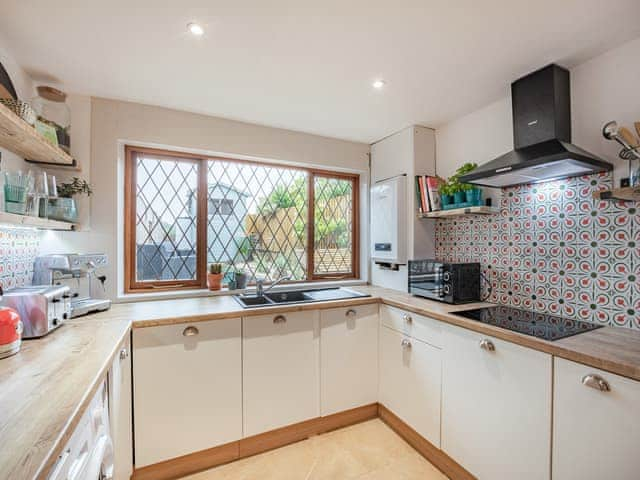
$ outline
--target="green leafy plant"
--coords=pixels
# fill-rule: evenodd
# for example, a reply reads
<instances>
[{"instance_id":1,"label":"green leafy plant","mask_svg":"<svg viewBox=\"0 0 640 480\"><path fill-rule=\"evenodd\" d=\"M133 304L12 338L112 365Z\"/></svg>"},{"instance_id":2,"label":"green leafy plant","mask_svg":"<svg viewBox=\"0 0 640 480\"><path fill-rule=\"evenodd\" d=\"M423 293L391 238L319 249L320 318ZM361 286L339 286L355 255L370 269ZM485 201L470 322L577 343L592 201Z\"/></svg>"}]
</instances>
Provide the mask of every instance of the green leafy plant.
<instances>
[{"instance_id":1,"label":"green leafy plant","mask_svg":"<svg viewBox=\"0 0 640 480\"><path fill-rule=\"evenodd\" d=\"M440 192L448 195L452 195L458 192L465 192L471 190L476 187L470 184L460 183L460 177L469 173L477 168L477 164L468 162L458 168L454 174L448 178L446 184L442 186ZM447 193L442 192L443 187Z\"/></svg>"},{"instance_id":2,"label":"green leafy plant","mask_svg":"<svg viewBox=\"0 0 640 480\"><path fill-rule=\"evenodd\" d=\"M222 273L222 264L220 263L213 263L209 265L209 273L213 275L220 274Z\"/></svg>"},{"instance_id":3,"label":"green leafy plant","mask_svg":"<svg viewBox=\"0 0 640 480\"><path fill-rule=\"evenodd\" d=\"M93 193L91 185L85 180L81 179L77 177L73 177L70 182L61 183L58 187L58 196L64 198L72 198L74 195L85 194L89 196Z\"/></svg>"}]
</instances>

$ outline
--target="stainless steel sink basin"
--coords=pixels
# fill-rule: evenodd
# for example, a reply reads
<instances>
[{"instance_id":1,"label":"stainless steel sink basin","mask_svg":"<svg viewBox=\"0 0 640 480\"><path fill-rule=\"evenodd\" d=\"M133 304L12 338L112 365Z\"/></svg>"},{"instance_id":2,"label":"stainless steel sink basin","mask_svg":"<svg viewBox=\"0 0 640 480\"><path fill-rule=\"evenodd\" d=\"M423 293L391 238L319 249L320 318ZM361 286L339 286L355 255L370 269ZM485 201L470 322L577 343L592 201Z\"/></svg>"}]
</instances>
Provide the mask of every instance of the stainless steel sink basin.
<instances>
[{"instance_id":1,"label":"stainless steel sink basin","mask_svg":"<svg viewBox=\"0 0 640 480\"><path fill-rule=\"evenodd\" d=\"M243 308L265 307L279 305L306 303L344 299L366 297L371 296L343 288L334 287L336 288L330 288L310 290L286 290L274 291L266 293L262 296L250 295L235 295L233 296Z\"/></svg>"}]
</instances>

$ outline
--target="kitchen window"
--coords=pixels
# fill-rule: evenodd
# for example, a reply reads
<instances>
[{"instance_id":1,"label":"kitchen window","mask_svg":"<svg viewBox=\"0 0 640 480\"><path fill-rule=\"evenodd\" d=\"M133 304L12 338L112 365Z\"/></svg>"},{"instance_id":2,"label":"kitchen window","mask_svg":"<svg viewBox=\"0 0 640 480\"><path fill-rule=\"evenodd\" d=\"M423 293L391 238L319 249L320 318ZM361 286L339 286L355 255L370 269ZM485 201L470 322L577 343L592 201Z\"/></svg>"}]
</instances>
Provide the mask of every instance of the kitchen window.
<instances>
[{"instance_id":1,"label":"kitchen window","mask_svg":"<svg viewBox=\"0 0 640 480\"><path fill-rule=\"evenodd\" d=\"M293 282L358 278L358 199L359 187L357 175L331 172L314 169L223 158L218 158L138 147L126 147L125 190L125 292L132 292L202 288L206 287L206 267L208 263L223 263L223 272L245 271L248 275L250 285L261 279L268 283L282 276L289 276Z\"/></svg>"}]
</instances>

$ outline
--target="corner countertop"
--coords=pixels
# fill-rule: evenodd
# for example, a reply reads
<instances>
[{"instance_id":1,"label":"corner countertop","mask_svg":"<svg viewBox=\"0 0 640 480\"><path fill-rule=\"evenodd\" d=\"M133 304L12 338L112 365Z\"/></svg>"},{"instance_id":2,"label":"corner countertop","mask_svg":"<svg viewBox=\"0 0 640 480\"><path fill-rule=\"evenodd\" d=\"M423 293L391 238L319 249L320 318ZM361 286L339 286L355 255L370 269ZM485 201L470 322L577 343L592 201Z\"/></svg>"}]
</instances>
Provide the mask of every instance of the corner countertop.
<instances>
[{"instance_id":1,"label":"corner countertop","mask_svg":"<svg viewBox=\"0 0 640 480\"><path fill-rule=\"evenodd\" d=\"M232 297L224 296L139 302L112 305L111 310L68 322L58 330L41 339L25 341L19 354L0 361L0 436L4 446L0 451L0 479L43 479L56 459L100 382L104 379L118 348L131 329L206 321L236 317L381 303L433 318L451 324L640 381L640 332L624 328L606 327L556 341L548 341L506 330L455 315L456 311L489 305L485 303L450 305L415 297L399 291L369 286L348 287L371 296L344 300L243 309Z\"/></svg>"}]
</instances>

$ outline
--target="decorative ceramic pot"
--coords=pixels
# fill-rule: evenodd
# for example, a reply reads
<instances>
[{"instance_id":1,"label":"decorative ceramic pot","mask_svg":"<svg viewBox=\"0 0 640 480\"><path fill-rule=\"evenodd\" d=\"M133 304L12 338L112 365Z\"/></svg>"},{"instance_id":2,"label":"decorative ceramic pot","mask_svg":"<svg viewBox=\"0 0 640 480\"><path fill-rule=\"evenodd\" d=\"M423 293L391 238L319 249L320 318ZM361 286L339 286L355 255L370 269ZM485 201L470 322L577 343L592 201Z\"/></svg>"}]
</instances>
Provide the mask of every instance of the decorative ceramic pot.
<instances>
[{"instance_id":1,"label":"decorative ceramic pot","mask_svg":"<svg viewBox=\"0 0 640 480\"><path fill-rule=\"evenodd\" d=\"M235 275L235 285L236 289L245 289L247 284L247 274L245 273L240 273L236 272Z\"/></svg>"},{"instance_id":2,"label":"decorative ceramic pot","mask_svg":"<svg viewBox=\"0 0 640 480\"><path fill-rule=\"evenodd\" d=\"M474 188L465 192L466 196L466 202L470 203L474 205L481 205L481 197L482 191L478 188Z\"/></svg>"},{"instance_id":3,"label":"decorative ceramic pot","mask_svg":"<svg viewBox=\"0 0 640 480\"><path fill-rule=\"evenodd\" d=\"M441 203L443 207L446 205L447 205L451 204L453 199L451 195L445 194L441 194L440 196L441 200Z\"/></svg>"},{"instance_id":4,"label":"decorative ceramic pot","mask_svg":"<svg viewBox=\"0 0 640 480\"><path fill-rule=\"evenodd\" d=\"M457 204L464 203L465 201L466 196L464 191L454 192L454 203Z\"/></svg>"},{"instance_id":5,"label":"decorative ceramic pot","mask_svg":"<svg viewBox=\"0 0 640 480\"><path fill-rule=\"evenodd\" d=\"M220 290L222 286L222 281L223 275L222 273L218 274L215 274L207 273L207 285L209 289L209 290L214 291Z\"/></svg>"}]
</instances>

